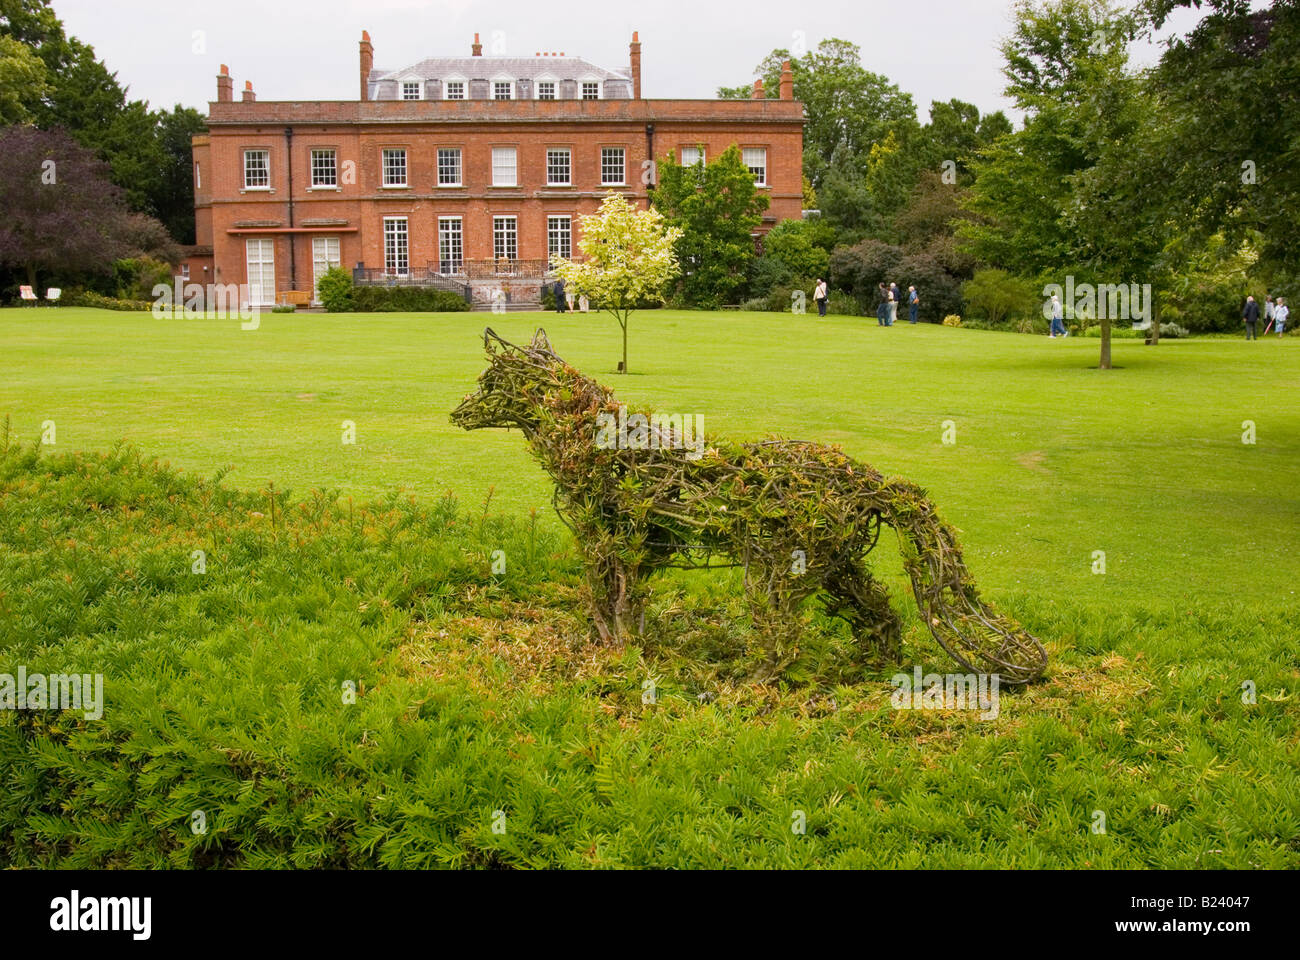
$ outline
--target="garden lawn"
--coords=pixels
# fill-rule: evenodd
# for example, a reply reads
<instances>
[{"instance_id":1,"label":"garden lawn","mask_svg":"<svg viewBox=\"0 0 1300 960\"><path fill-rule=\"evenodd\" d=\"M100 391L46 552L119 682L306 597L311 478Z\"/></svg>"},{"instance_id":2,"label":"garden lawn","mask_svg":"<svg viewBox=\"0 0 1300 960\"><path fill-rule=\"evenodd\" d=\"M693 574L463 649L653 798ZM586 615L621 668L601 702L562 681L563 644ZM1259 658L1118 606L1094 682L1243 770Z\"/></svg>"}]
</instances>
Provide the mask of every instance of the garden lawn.
<instances>
[{"instance_id":1,"label":"garden lawn","mask_svg":"<svg viewBox=\"0 0 1300 960\"><path fill-rule=\"evenodd\" d=\"M644 312L632 316L631 376L617 376L618 327L603 315L264 315L260 328L75 309L0 310L0 410L18 443L0 459L0 670L104 672L109 700L102 722L49 713L0 714L0 861L24 865L446 865L1300 866L1296 530L1300 529L1300 348L1290 341L1116 341L1114 371L1096 371L1097 342L775 314ZM446 417L483 368L481 329L488 322L506 338L525 341L540 322L560 355L634 404L703 415L708 431L748 440L772 434L835 443L884 472L920 481L963 535L968 563L985 594L1044 639L1053 657L1046 682L1004 696L998 718L889 708L891 666L862 665L837 625L814 615L803 655L780 684L755 684L737 574L671 574L660 580L644 644L615 652L588 643L568 535L549 511L550 487L515 433L460 433ZM911 609L891 536L874 554L908 620L904 669L950 670ZM145 455L68 456L113 448L123 437ZM54 447L30 452L48 420L57 430ZM195 808L214 826L201 836L187 827ZM209 574L190 573L193 549L208 554ZM504 549L509 572L492 576L491 553ZM343 421L356 423L356 445L341 444ZM356 704L339 697L343 681L358 683ZM228 466L223 488L198 480ZM148 466L155 455L184 474ZM659 702L641 702L652 677Z\"/></svg>"}]
</instances>

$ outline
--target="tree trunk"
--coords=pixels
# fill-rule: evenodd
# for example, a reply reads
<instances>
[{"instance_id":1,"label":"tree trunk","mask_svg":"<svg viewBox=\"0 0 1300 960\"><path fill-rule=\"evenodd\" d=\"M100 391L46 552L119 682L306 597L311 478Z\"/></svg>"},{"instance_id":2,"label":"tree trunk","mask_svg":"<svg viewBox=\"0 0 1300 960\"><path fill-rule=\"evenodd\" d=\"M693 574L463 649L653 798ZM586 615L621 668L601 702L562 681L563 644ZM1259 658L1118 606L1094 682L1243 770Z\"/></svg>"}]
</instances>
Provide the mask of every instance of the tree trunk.
<instances>
[{"instance_id":1,"label":"tree trunk","mask_svg":"<svg viewBox=\"0 0 1300 960\"><path fill-rule=\"evenodd\" d=\"M1149 333L1149 343L1154 346L1158 346L1160 335L1160 310L1153 291L1149 306L1151 310L1151 325Z\"/></svg>"},{"instance_id":2,"label":"tree trunk","mask_svg":"<svg viewBox=\"0 0 1300 960\"><path fill-rule=\"evenodd\" d=\"M623 340L623 350L622 373L629 374L628 363L628 316L625 314L621 321Z\"/></svg>"},{"instance_id":3,"label":"tree trunk","mask_svg":"<svg viewBox=\"0 0 1300 960\"><path fill-rule=\"evenodd\" d=\"M1111 369L1111 321L1108 315L1100 320L1101 334L1101 352L1099 369L1106 370Z\"/></svg>"},{"instance_id":4,"label":"tree trunk","mask_svg":"<svg viewBox=\"0 0 1300 960\"><path fill-rule=\"evenodd\" d=\"M35 265L29 263L26 269L28 282L35 294L37 287L37 274Z\"/></svg>"}]
</instances>

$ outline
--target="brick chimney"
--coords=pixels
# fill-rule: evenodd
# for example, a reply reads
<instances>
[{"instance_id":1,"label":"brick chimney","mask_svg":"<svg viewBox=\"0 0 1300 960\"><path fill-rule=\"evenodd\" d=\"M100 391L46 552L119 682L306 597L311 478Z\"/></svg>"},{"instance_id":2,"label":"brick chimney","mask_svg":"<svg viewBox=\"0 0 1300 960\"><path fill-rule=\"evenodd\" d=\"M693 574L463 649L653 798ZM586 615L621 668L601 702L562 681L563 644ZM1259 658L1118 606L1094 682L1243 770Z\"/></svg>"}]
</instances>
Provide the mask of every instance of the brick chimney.
<instances>
[{"instance_id":1,"label":"brick chimney","mask_svg":"<svg viewBox=\"0 0 1300 960\"><path fill-rule=\"evenodd\" d=\"M373 71L374 57L374 50L369 33L364 30L360 44L360 100L364 102L370 100L369 79Z\"/></svg>"},{"instance_id":2,"label":"brick chimney","mask_svg":"<svg viewBox=\"0 0 1300 960\"><path fill-rule=\"evenodd\" d=\"M641 45L638 31L634 31L630 45L630 62L633 88L632 95L634 99L641 99L642 93L641 70Z\"/></svg>"},{"instance_id":3,"label":"brick chimney","mask_svg":"<svg viewBox=\"0 0 1300 960\"><path fill-rule=\"evenodd\" d=\"M472 45L472 56L478 57L482 56L482 45L480 41L480 35L476 32L474 35L474 41Z\"/></svg>"},{"instance_id":4,"label":"brick chimney","mask_svg":"<svg viewBox=\"0 0 1300 960\"><path fill-rule=\"evenodd\" d=\"M222 63L217 79L218 102L233 102L233 80L229 73L229 67Z\"/></svg>"},{"instance_id":5,"label":"brick chimney","mask_svg":"<svg viewBox=\"0 0 1300 960\"><path fill-rule=\"evenodd\" d=\"M246 103L251 103L256 101L256 96L251 81L246 81L245 89L242 94L242 101Z\"/></svg>"},{"instance_id":6,"label":"brick chimney","mask_svg":"<svg viewBox=\"0 0 1300 960\"><path fill-rule=\"evenodd\" d=\"M793 100L793 77L790 60L783 61L780 78L779 95L782 100Z\"/></svg>"},{"instance_id":7,"label":"brick chimney","mask_svg":"<svg viewBox=\"0 0 1300 960\"><path fill-rule=\"evenodd\" d=\"M758 100L765 99L765 94L763 80L760 78L755 80L751 95L751 99Z\"/></svg>"}]
</instances>

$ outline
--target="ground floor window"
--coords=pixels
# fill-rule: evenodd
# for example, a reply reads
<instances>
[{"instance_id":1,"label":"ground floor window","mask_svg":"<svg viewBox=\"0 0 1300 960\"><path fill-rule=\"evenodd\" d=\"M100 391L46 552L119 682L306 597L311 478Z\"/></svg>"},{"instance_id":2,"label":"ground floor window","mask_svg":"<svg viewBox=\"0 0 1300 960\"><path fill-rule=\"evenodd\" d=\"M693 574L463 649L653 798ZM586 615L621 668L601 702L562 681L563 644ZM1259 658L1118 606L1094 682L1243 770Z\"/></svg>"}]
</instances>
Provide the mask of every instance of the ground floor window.
<instances>
[{"instance_id":1,"label":"ground floor window","mask_svg":"<svg viewBox=\"0 0 1300 960\"><path fill-rule=\"evenodd\" d=\"M463 222L461 217L439 217L438 222L439 250L439 271L444 275L457 275L464 273L463 248Z\"/></svg>"},{"instance_id":2,"label":"ground floor window","mask_svg":"<svg viewBox=\"0 0 1300 960\"><path fill-rule=\"evenodd\" d=\"M275 301L276 289L274 243L273 239L250 239L246 241L247 277L250 305L273 305Z\"/></svg>"},{"instance_id":3,"label":"ground floor window","mask_svg":"<svg viewBox=\"0 0 1300 960\"><path fill-rule=\"evenodd\" d=\"M497 261L508 261L512 262L518 259L518 240L517 217L513 216L498 216L493 218L493 228L494 256ZM498 269L502 264L498 263Z\"/></svg>"},{"instance_id":4,"label":"ground floor window","mask_svg":"<svg viewBox=\"0 0 1300 960\"><path fill-rule=\"evenodd\" d=\"M328 270L341 267L340 240L336 237L317 237L312 240L313 256L313 297L315 302L320 303L319 290L319 283Z\"/></svg>"},{"instance_id":5,"label":"ground floor window","mask_svg":"<svg viewBox=\"0 0 1300 960\"><path fill-rule=\"evenodd\" d=\"M409 243L408 220L404 217L386 217L384 221L385 274L391 276L405 277L409 275Z\"/></svg>"},{"instance_id":6,"label":"ground floor window","mask_svg":"<svg viewBox=\"0 0 1300 960\"><path fill-rule=\"evenodd\" d=\"M568 216L547 216L547 230L548 256L552 265L557 257L568 259L572 259L572 218Z\"/></svg>"}]
</instances>

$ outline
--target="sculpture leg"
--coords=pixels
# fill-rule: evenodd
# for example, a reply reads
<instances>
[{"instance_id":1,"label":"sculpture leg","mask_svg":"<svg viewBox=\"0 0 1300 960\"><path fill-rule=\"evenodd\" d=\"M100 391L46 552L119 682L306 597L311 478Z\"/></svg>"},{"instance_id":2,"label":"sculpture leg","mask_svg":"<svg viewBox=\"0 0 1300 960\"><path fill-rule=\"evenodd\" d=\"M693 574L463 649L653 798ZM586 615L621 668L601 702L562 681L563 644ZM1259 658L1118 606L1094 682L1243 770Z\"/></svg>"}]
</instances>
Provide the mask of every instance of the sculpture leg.
<instances>
[{"instance_id":1,"label":"sculpture leg","mask_svg":"<svg viewBox=\"0 0 1300 960\"><path fill-rule=\"evenodd\" d=\"M864 563L842 565L832 570L825 580L825 608L830 615L840 617L848 623L854 636L870 653L877 662L896 662L901 654L901 619L890 603L888 590L883 583L873 577Z\"/></svg>"},{"instance_id":2,"label":"sculpture leg","mask_svg":"<svg viewBox=\"0 0 1300 960\"><path fill-rule=\"evenodd\" d=\"M646 598L646 589L639 569L628 565L616 554L587 550L584 559L587 599L594 629L603 643L623 644L629 639L640 635L644 628L644 610Z\"/></svg>"},{"instance_id":3,"label":"sculpture leg","mask_svg":"<svg viewBox=\"0 0 1300 960\"><path fill-rule=\"evenodd\" d=\"M760 672L763 677L779 673L795 659L803 625L799 613L799 605L810 592L806 583L792 578L787 571L757 567L746 571L746 596L756 633L765 653L764 667Z\"/></svg>"}]
</instances>

